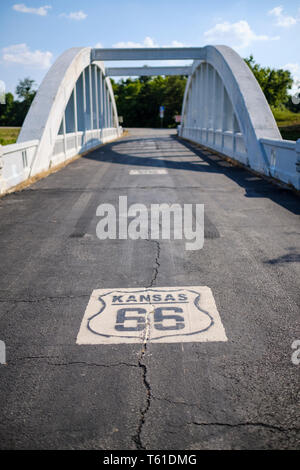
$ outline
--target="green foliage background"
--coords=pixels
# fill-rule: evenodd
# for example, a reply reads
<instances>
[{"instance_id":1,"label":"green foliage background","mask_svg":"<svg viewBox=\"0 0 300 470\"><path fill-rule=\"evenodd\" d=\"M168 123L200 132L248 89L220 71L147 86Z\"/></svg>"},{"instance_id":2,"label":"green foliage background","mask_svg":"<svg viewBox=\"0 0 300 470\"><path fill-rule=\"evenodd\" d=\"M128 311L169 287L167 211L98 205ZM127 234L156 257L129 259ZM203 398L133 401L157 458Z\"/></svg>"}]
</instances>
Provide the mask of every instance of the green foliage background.
<instances>
[{"instance_id":1,"label":"green foliage background","mask_svg":"<svg viewBox=\"0 0 300 470\"><path fill-rule=\"evenodd\" d=\"M181 76L167 76L149 77L144 76L134 79L130 78L116 82L112 79L112 84L114 92L119 116L123 117L123 127L160 127L163 123L163 127L176 127L174 116L181 114L182 103L187 77ZM244 60L246 61L259 83L273 112L279 126L283 127L283 138L300 138L300 106L292 103L291 98L288 92L292 87L293 81L289 71L280 69L274 69L257 64L252 55ZM19 81L16 91L17 99L10 93L6 93L6 105L0 105L0 126L21 126L24 120L36 92L34 88L34 81L28 78ZM159 114L159 106L165 106L165 115L162 124ZM9 143L13 136L7 136ZM293 126L292 130L287 128Z\"/></svg>"},{"instance_id":2,"label":"green foliage background","mask_svg":"<svg viewBox=\"0 0 300 470\"><path fill-rule=\"evenodd\" d=\"M5 104L0 106L0 126L22 126L24 120L31 104L36 93L34 89L34 80L27 78L20 80L18 85L16 88L16 94L19 99L15 100L12 93L6 93L5 98Z\"/></svg>"},{"instance_id":3,"label":"green foliage background","mask_svg":"<svg viewBox=\"0 0 300 470\"><path fill-rule=\"evenodd\" d=\"M119 82L112 82L114 92L119 116L124 118L123 127L161 127L161 120L159 116L159 107L164 105L165 109L163 124L164 127L177 127L173 116L181 114L181 110L183 98L187 77L179 76L170 76L166 77L159 76L155 77L142 77L135 79L122 80Z\"/></svg>"},{"instance_id":4,"label":"green foliage background","mask_svg":"<svg viewBox=\"0 0 300 470\"><path fill-rule=\"evenodd\" d=\"M263 67L256 63L253 56L251 54L250 57L245 59L245 61L249 66L261 87L270 106L276 107L283 107L291 104L290 96L288 94L288 90L292 89L293 81L291 74L288 70L278 69L273 69L269 67Z\"/></svg>"}]
</instances>

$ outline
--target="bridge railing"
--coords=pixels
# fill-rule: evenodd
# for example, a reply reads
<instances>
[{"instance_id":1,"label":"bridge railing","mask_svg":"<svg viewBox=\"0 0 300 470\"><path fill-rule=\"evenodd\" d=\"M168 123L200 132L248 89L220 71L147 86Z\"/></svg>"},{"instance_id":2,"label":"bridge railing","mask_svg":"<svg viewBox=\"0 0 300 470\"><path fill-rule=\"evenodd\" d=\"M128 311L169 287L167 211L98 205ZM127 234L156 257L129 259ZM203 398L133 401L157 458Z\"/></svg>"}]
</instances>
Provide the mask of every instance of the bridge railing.
<instances>
[{"instance_id":1,"label":"bridge railing","mask_svg":"<svg viewBox=\"0 0 300 470\"><path fill-rule=\"evenodd\" d=\"M296 142L292 141L272 139L260 139L259 141L262 147L265 158L265 169L264 174L277 179L300 190L300 139ZM249 167L249 164L242 134L229 131L225 131L191 127L186 127L178 130L182 137L221 153Z\"/></svg>"},{"instance_id":2,"label":"bridge railing","mask_svg":"<svg viewBox=\"0 0 300 470\"><path fill-rule=\"evenodd\" d=\"M38 146L40 140L33 140L24 143L20 143L3 146L0 145L0 194L17 185L29 177L32 164L33 163Z\"/></svg>"},{"instance_id":3,"label":"bridge railing","mask_svg":"<svg viewBox=\"0 0 300 470\"><path fill-rule=\"evenodd\" d=\"M78 153L81 154L101 144L103 144L122 135L122 127L117 128L107 128L92 130L80 131L63 135L58 135L55 142L52 159L52 164L56 165L74 156Z\"/></svg>"},{"instance_id":4,"label":"bridge railing","mask_svg":"<svg viewBox=\"0 0 300 470\"><path fill-rule=\"evenodd\" d=\"M2 147L0 157L0 193L4 193L11 188L34 176L45 174L49 169L98 146L121 136L123 130L119 125L118 116L112 86L110 80L106 75L103 62L93 62L91 55L92 48L86 48L72 48L64 52L56 61L48 72L39 88L23 124L16 144Z\"/></svg>"},{"instance_id":5,"label":"bridge railing","mask_svg":"<svg viewBox=\"0 0 300 470\"><path fill-rule=\"evenodd\" d=\"M3 194L11 188L30 178L39 143L39 139L26 142L13 144L5 146L0 146L0 194ZM115 139L122 135L122 127L117 128L108 128L58 135L56 139L50 165L52 167L64 162L72 158L78 154L81 154L100 145Z\"/></svg>"},{"instance_id":6,"label":"bridge railing","mask_svg":"<svg viewBox=\"0 0 300 470\"><path fill-rule=\"evenodd\" d=\"M300 138L297 142L285 140L259 139L262 146L268 163L269 171L269 175L290 185L300 190Z\"/></svg>"},{"instance_id":7,"label":"bridge railing","mask_svg":"<svg viewBox=\"0 0 300 470\"><path fill-rule=\"evenodd\" d=\"M242 134L238 132L202 128L188 127L184 127L181 135L183 137L227 155L232 158L237 159L247 165L247 155Z\"/></svg>"},{"instance_id":8,"label":"bridge railing","mask_svg":"<svg viewBox=\"0 0 300 470\"><path fill-rule=\"evenodd\" d=\"M208 46L203 49L203 57L199 60L195 60L192 67L192 71L187 82L182 109L182 121L179 131L179 135L240 162L244 165L263 175L271 176L300 190L299 168L300 164L299 140L297 144L295 142L282 140L281 135L269 105L262 90L250 69L243 59L233 50L225 46Z\"/></svg>"}]
</instances>

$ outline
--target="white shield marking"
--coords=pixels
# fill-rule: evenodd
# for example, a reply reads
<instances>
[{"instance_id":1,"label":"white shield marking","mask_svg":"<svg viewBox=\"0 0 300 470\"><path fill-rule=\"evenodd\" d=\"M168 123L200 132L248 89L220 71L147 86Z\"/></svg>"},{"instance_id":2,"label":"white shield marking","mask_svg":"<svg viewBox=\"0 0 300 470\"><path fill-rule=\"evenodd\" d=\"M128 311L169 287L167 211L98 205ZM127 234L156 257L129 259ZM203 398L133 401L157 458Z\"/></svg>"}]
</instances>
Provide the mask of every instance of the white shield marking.
<instances>
[{"instance_id":1,"label":"white shield marking","mask_svg":"<svg viewBox=\"0 0 300 470\"><path fill-rule=\"evenodd\" d=\"M199 342L216 341L227 341L225 330L223 326L210 288L202 286L172 287L104 289L95 289L91 296L83 318L77 338L77 344L102 344L141 343L148 341L155 343Z\"/></svg>"}]
</instances>

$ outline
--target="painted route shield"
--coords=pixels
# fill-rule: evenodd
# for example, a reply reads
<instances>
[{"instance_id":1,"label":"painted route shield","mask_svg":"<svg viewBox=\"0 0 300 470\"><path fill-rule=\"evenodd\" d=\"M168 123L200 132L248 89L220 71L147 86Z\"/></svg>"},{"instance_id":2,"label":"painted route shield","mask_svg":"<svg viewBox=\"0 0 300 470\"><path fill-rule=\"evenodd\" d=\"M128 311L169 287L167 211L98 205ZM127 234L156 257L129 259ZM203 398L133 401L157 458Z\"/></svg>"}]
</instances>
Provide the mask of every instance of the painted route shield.
<instances>
[{"instance_id":1,"label":"painted route shield","mask_svg":"<svg viewBox=\"0 0 300 470\"><path fill-rule=\"evenodd\" d=\"M208 287L201 286L193 287L172 287L105 289L94 290L92 294L81 324L77 339L77 344L112 344L123 343L164 342L168 343L181 342L228 341L211 291Z\"/></svg>"}]
</instances>

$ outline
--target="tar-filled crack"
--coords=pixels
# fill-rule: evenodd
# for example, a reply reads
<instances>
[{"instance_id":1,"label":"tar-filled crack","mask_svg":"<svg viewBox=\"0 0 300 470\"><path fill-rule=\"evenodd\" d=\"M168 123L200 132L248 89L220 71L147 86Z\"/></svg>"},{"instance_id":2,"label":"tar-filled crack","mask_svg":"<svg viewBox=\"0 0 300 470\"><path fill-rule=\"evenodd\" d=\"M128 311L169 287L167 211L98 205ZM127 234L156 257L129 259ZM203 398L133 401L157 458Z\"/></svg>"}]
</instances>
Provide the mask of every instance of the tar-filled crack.
<instances>
[{"instance_id":1,"label":"tar-filled crack","mask_svg":"<svg viewBox=\"0 0 300 470\"><path fill-rule=\"evenodd\" d=\"M167 189L174 190L174 186L156 185L147 186L123 186L113 187L115 186L96 188L61 188L57 187L53 188L27 188L26 191L28 193L53 193L54 196L60 193L75 193L79 192L84 193L100 193L110 191L131 190L129 189L140 190ZM202 189L203 191L203 186L179 186L178 190ZM218 189L214 189L214 191L218 191Z\"/></svg>"},{"instance_id":2,"label":"tar-filled crack","mask_svg":"<svg viewBox=\"0 0 300 470\"><path fill-rule=\"evenodd\" d=\"M0 298L0 303L36 303L46 301L53 301L65 299L79 298L84 297L88 297L91 295L89 294L69 294L71 295L51 296L46 296L38 298L30 298L18 299Z\"/></svg>"},{"instance_id":3,"label":"tar-filled crack","mask_svg":"<svg viewBox=\"0 0 300 470\"><path fill-rule=\"evenodd\" d=\"M146 393L146 404L140 411L140 418L136 434L132 438L138 450L145 450L146 448L142 442L142 430L146 420L146 416L151 406L151 402L153 397L150 382L148 379L148 370L147 365L143 362L147 351L148 344L150 337L150 317L153 311L150 311L146 316L146 328L144 329L143 342L143 346L139 358L138 363L138 367L142 369L142 377L143 385L145 389ZM150 288L154 286L157 278L160 265L160 245L159 241L153 240L146 240L155 243L156 247L155 265L152 277L149 284L146 288Z\"/></svg>"},{"instance_id":4,"label":"tar-filled crack","mask_svg":"<svg viewBox=\"0 0 300 470\"><path fill-rule=\"evenodd\" d=\"M267 429L271 431L279 432L283 433L290 432L299 432L300 429L296 427L287 427L275 425L270 424L262 422L253 422L249 421L233 423L216 421L206 422L191 421L180 425L176 425L172 424L171 427L176 428L181 428L185 426L211 427L227 427L231 428L254 427L259 427Z\"/></svg>"},{"instance_id":5,"label":"tar-filled crack","mask_svg":"<svg viewBox=\"0 0 300 470\"><path fill-rule=\"evenodd\" d=\"M243 422L237 423L209 422L211 423L205 422L196 422L192 421L194 422L186 423L187 425L206 426L210 426L229 427L233 428L246 427L252 426L256 427L260 427L275 431L283 432L294 431L298 432L300 428L287 428L280 426L272 425L267 423L259 422Z\"/></svg>"},{"instance_id":6,"label":"tar-filled crack","mask_svg":"<svg viewBox=\"0 0 300 470\"><path fill-rule=\"evenodd\" d=\"M147 339L144 343L138 362L138 367L142 368L142 376L143 384L145 388L146 392L146 404L140 411L140 418L137 431L135 435L133 436L133 440L138 450L144 450L147 448L143 445L141 436L142 430L145 422L146 416L151 406L152 394L150 382L148 380L147 376L148 370L147 372L147 367L143 362L143 360L147 350Z\"/></svg>"},{"instance_id":7,"label":"tar-filled crack","mask_svg":"<svg viewBox=\"0 0 300 470\"><path fill-rule=\"evenodd\" d=\"M160 401L164 401L168 403L176 406L179 405L190 407L195 407L200 409L198 405L196 404L190 403L183 401L176 401L166 398L159 397L152 395L152 398L155 400Z\"/></svg>"},{"instance_id":8,"label":"tar-filled crack","mask_svg":"<svg viewBox=\"0 0 300 470\"><path fill-rule=\"evenodd\" d=\"M282 426L277 426L262 422L243 422L233 423L213 421L209 422L202 422L192 421L192 422L185 423L185 425L205 426L230 427L233 428L253 426L256 427L263 427L274 431L285 432L293 431L298 432L300 428L286 428ZM165 401L171 404L176 406L180 405L184 406L200 408L197 404L190 403L182 401L174 401L170 399L159 397L152 395L153 400Z\"/></svg>"},{"instance_id":9,"label":"tar-filled crack","mask_svg":"<svg viewBox=\"0 0 300 470\"><path fill-rule=\"evenodd\" d=\"M124 366L129 367L133 367L138 368L139 366L135 364L123 362L111 363L106 364L84 361L75 361L57 362L51 361L59 359L59 356L49 356L46 355L42 356L27 356L16 358L16 360L8 363L11 365L17 365L18 361L37 360L45 360L48 365L53 366L71 366L75 365L91 367L103 367L101 368L119 367Z\"/></svg>"},{"instance_id":10,"label":"tar-filled crack","mask_svg":"<svg viewBox=\"0 0 300 470\"><path fill-rule=\"evenodd\" d=\"M152 288L155 283L158 275L158 271L160 266L160 252L161 250L159 241L155 240L149 240L149 239L146 241L150 241L156 245L156 250L155 265L152 277L149 286L146 288Z\"/></svg>"}]
</instances>

